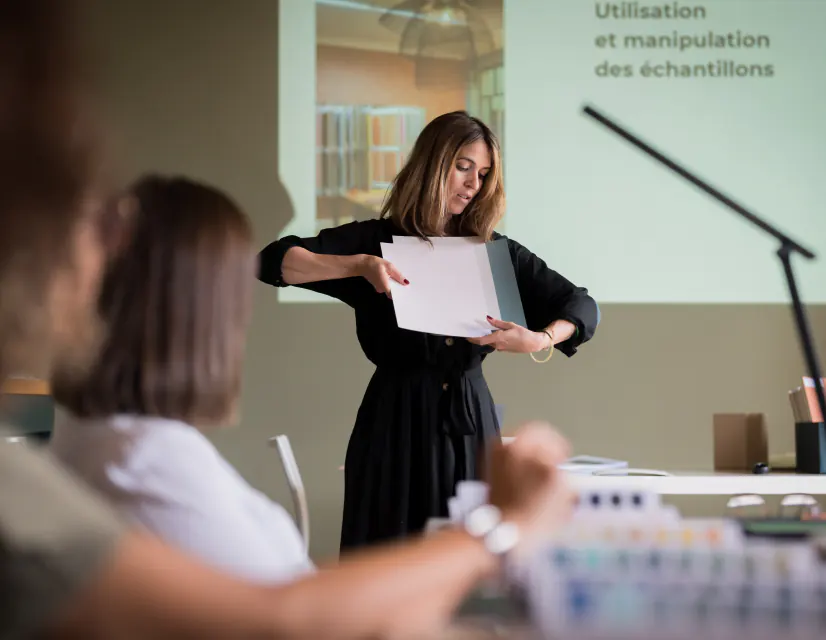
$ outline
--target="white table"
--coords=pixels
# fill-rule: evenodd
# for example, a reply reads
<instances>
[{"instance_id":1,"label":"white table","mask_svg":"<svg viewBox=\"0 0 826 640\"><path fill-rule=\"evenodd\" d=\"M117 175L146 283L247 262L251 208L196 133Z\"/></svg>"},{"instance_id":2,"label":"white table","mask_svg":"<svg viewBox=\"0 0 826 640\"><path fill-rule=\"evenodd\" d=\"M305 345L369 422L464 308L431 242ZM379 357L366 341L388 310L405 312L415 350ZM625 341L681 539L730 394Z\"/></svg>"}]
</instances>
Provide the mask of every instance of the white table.
<instances>
[{"instance_id":1,"label":"white table","mask_svg":"<svg viewBox=\"0 0 826 640\"><path fill-rule=\"evenodd\" d=\"M596 475L567 474L574 489L581 490L639 489L655 492L661 495L712 496L731 496L741 494L775 495L779 496L800 493L814 495L826 495L826 475L816 475L772 472L766 475L724 472L670 472L670 476ZM339 470L345 470L342 465Z\"/></svg>"},{"instance_id":2,"label":"white table","mask_svg":"<svg viewBox=\"0 0 826 640\"><path fill-rule=\"evenodd\" d=\"M731 495L750 493L765 495L782 495L800 493L815 495L826 495L826 475L813 475L786 473L750 474L715 472L671 472L671 476L635 476L607 475L601 476L569 474L570 481L574 488L582 490L634 489L647 490L663 495L690 495L694 496Z\"/></svg>"}]
</instances>

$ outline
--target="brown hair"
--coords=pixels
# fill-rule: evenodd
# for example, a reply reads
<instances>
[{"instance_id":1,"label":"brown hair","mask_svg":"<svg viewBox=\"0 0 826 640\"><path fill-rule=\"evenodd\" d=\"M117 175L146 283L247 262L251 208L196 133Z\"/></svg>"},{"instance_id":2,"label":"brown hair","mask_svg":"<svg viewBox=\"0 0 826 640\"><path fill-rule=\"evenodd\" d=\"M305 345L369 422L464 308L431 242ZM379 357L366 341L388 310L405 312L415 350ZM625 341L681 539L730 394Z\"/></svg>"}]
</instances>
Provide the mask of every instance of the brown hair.
<instances>
[{"instance_id":1,"label":"brown hair","mask_svg":"<svg viewBox=\"0 0 826 640\"><path fill-rule=\"evenodd\" d=\"M104 417L120 413L163 417L182 420L198 426L214 426L234 419L240 392L245 334L250 313L255 264L251 230L247 218L225 194L211 187L182 178L144 177L128 190L126 197L133 198L136 210L125 249L112 262L103 279L99 308L109 334L103 345L97 362L83 380L55 375L52 390L56 401L81 418Z\"/></svg>"},{"instance_id":2,"label":"brown hair","mask_svg":"<svg viewBox=\"0 0 826 640\"><path fill-rule=\"evenodd\" d=\"M422 130L406 163L394 180L389 193L381 209L381 218L390 217L407 233L421 237L450 235L491 237L504 212L505 202L499 144L493 132L480 120L463 111L456 111L436 117ZM480 140L485 142L491 157L491 167L480 190L460 215L448 218L446 214L447 182L459 155L460 148Z\"/></svg>"},{"instance_id":3,"label":"brown hair","mask_svg":"<svg viewBox=\"0 0 826 640\"><path fill-rule=\"evenodd\" d=\"M53 318L65 315L51 294L56 273L72 271L76 257L73 241L81 222L89 220L81 201L89 192L98 155L84 108L86 86L77 38L75 3L64 0L0 0L0 379L17 372L40 373L48 369L55 339Z\"/></svg>"}]
</instances>

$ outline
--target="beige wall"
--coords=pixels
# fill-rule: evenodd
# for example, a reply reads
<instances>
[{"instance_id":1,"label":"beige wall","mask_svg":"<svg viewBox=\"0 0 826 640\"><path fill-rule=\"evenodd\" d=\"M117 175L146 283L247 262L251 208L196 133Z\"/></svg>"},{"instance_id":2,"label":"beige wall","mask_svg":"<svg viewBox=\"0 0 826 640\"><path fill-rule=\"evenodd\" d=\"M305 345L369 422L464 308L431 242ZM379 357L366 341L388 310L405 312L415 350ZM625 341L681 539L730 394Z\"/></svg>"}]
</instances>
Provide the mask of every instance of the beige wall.
<instances>
[{"instance_id":1,"label":"beige wall","mask_svg":"<svg viewBox=\"0 0 826 640\"><path fill-rule=\"evenodd\" d=\"M497 400L506 405L508 423L535 416L550 419L565 430L579 451L624 458L639 466L707 468L711 465L711 414L723 411L763 411L769 415L772 450L784 451L794 447L786 391L798 382L803 368L788 308L773 306L606 305L596 339L571 361L558 354L549 364L536 365L526 356L497 355L489 360L488 377ZM290 213L290 201L279 184L276 162L277 68L277 0L96 0L90 23L101 48L103 91L109 114L120 135L117 142L125 178L148 169L177 172L212 181L231 192L252 217L260 244L277 237ZM275 498L289 504L276 454L266 447L266 437L283 432L291 437L311 499L314 555L318 558L337 553L343 483L339 471L353 419L371 370L355 340L353 315L341 304L278 306L274 290L258 285L256 312L250 336L242 427L215 436L222 451L250 481ZM810 317L820 344L826 349L826 308L814 309Z\"/></svg>"}]
</instances>

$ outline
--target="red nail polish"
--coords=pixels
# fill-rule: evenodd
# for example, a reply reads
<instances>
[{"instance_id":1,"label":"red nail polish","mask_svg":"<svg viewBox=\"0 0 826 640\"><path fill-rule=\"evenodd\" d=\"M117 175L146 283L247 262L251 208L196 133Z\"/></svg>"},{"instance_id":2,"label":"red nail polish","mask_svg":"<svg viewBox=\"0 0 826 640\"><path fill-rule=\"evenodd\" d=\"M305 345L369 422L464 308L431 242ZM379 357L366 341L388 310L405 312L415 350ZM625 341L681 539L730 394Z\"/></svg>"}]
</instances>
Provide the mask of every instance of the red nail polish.
<instances>
[{"instance_id":1,"label":"red nail polish","mask_svg":"<svg viewBox=\"0 0 826 640\"><path fill-rule=\"evenodd\" d=\"M488 315L487 318L488 320L492 320L493 319L492 316Z\"/></svg>"},{"instance_id":2,"label":"red nail polish","mask_svg":"<svg viewBox=\"0 0 826 640\"><path fill-rule=\"evenodd\" d=\"M404 278L404 283L405 285L409 285L409 280L405 279Z\"/></svg>"}]
</instances>

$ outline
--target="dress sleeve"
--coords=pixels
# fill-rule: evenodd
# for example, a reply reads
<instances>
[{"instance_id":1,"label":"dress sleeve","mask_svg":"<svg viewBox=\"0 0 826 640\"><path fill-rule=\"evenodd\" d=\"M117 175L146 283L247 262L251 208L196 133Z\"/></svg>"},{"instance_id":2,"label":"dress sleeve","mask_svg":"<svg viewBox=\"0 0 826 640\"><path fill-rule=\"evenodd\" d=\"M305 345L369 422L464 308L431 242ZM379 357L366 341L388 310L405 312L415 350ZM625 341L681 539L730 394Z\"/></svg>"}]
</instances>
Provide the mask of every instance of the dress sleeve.
<instances>
[{"instance_id":1,"label":"dress sleeve","mask_svg":"<svg viewBox=\"0 0 826 640\"><path fill-rule=\"evenodd\" d=\"M543 260L515 241L507 239L528 327L534 331L542 330L555 320L567 320L576 326L576 333L563 343L558 344L556 348L570 357L577 351L577 347L592 338L600 321L600 313L597 303L588 293L587 289L577 286L558 273L549 268Z\"/></svg>"},{"instance_id":2,"label":"dress sleeve","mask_svg":"<svg viewBox=\"0 0 826 640\"><path fill-rule=\"evenodd\" d=\"M374 220L353 222L336 227L324 229L316 237L302 238L295 236L286 236L268 245L259 253L259 264L258 279L266 284L278 287L290 286L283 280L282 265L286 253L293 247L300 247L317 254L345 256L363 254L380 255L379 220ZM292 285L336 298L353 307L359 297L373 291L369 284L361 278L345 278Z\"/></svg>"},{"instance_id":3,"label":"dress sleeve","mask_svg":"<svg viewBox=\"0 0 826 640\"><path fill-rule=\"evenodd\" d=\"M42 629L73 596L103 571L125 531L124 525L110 508L46 456L19 446L0 444L0 534L0 584L4 584L3 601L4 616L0 616L0 638L19 638L36 636Z\"/></svg>"}]
</instances>

